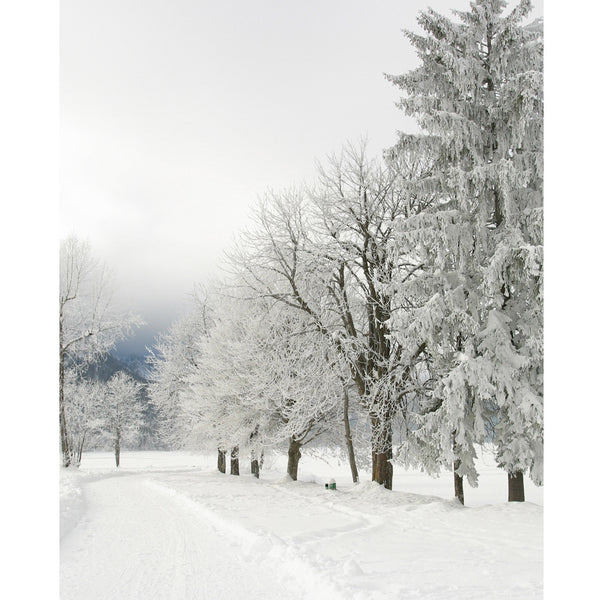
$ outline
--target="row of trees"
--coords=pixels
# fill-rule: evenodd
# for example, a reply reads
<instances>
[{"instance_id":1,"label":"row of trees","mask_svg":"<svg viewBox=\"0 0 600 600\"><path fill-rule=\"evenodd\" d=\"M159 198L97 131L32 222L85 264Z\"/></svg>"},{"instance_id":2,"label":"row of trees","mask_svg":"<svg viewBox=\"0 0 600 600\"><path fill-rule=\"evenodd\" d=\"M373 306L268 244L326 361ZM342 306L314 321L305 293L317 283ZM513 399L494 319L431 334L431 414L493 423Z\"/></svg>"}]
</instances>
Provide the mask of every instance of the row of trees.
<instances>
[{"instance_id":1,"label":"row of trees","mask_svg":"<svg viewBox=\"0 0 600 600\"><path fill-rule=\"evenodd\" d=\"M224 452L231 450L235 473L240 453L246 453L257 476L263 448L287 443L289 475L295 480L302 446L317 438L334 444L343 437L355 482L358 478L355 442L368 429L372 480L392 489L393 462L420 467L433 474L446 467L454 471L456 497L464 503L463 477L475 486L477 446L493 441L498 465L508 473L509 500L524 500L523 474L541 485L543 457L543 246L542 213L543 153L542 25L521 25L532 4L523 0L506 16L504 0L475 0L469 12L456 12L458 23L430 10L418 16L425 35L406 32L420 59L420 66L405 75L386 77L403 92L397 106L416 119L423 132L418 135L399 134L398 143L379 160L368 158L365 144L349 145L318 167L315 184L267 194L256 209L254 226L242 236L229 258L230 278L197 302L194 310L157 341L153 363L156 377L150 393L162 416L163 436L179 446L209 441L219 448L219 467L224 468Z\"/></svg>"},{"instance_id":2,"label":"row of trees","mask_svg":"<svg viewBox=\"0 0 600 600\"><path fill-rule=\"evenodd\" d=\"M71 464L79 466L83 449L111 447L114 451L116 467L120 467L120 453L123 446L134 447L139 443L140 432L144 422L142 405L140 401L141 384L122 371L115 373L107 382L82 378L75 369L68 369L65 385L65 415L69 447L71 451Z\"/></svg>"},{"instance_id":3,"label":"row of trees","mask_svg":"<svg viewBox=\"0 0 600 600\"><path fill-rule=\"evenodd\" d=\"M119 467L120 446L124 440L131 441L131 436L141 425L141 406L139 402L140 385L123 373L116 374L108 383L86 380L83 375L90 365L98 361L122 339L131 334L142 322L139 317L119 310L113 299L114 286L111 275L107 268L95 258L88 243L72 236L61 242L60 255L59 325L59 419L62 465L66 467L79 465L82 451L86 445L111 442L114 446L116 463Z\"/></svg>"}]
</instances>

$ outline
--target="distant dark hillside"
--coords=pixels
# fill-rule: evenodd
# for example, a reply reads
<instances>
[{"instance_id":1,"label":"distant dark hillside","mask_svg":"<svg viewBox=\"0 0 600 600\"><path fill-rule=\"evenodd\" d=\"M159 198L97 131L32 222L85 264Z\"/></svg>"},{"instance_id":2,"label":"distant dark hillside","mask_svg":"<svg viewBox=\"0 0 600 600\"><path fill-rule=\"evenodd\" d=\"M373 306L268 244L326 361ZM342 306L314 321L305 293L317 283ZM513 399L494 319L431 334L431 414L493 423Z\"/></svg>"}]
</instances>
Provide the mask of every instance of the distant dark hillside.
<instances>
[{"instance_id":1,"label":"distant dark hillside","mask_svg":"<svg viewBox=\"0 0 600 600\"><path fill-rule=\"evenodd\" d=\"M140 398L143 408L145 424L141 432L139 448L143 450L150 449L159 449L160 445L156 437L158 415L154 407L150 402L147 387L149 382L147 378L143 377L134 366L133 361L129 361L129 364L117 357L110 355L106 355L95 363L90 365L82 374L83 378L105 382L109 380L116 373L122 371L142 385L140 393Z\"/></svg>"},{"instance_id":2,"label":"distant dark hillside","mask_svg":"<svg viewBox=\"0 0 600 600\"><path fill-rule=\"evenodd\" d=\"M142 384L147 384L147 379L143 377L124 362L118 358L111 355L106 355L97 362L90 365L83 373L84 378L96 380L104 382L108 381L116 372L124 371L136 381Z\"/></svg>"},{"instance_id":3,"label":"distant dark hillside","mask_svg":"<svg viewBox=\"0 0 600 600\"><path fill-rule=\"evenodd\" d=\"M150 380L152 375L150 367L147 362L147 354L141 354L123 353L116 351L112 356L122 363L131 371L148 381Z\"/></svg>"}]
</instances>

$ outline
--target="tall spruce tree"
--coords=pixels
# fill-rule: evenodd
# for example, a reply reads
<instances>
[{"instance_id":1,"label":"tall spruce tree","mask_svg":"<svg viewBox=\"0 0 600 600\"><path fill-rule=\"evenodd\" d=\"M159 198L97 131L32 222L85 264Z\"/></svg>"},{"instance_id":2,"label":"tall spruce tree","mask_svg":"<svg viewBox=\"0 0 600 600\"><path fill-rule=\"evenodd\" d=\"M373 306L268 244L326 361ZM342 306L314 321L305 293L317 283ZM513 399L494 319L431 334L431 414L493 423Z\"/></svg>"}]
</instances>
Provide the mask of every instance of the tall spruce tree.
<instances>
[{"instance_id":1,"label":"tall spruce tree","mask_svg":"<svg viewBox=\"0 0 600 600\"><path fill-rule=\"evenodd\" d=\"M432 300L424 305L420 320L422 336L430 338L429 349L438 351L438 364L444 363L422 422L422 431L436 432L440 451L459 465L458 476L465 474L475 481L474 444L493 428L498 463L509 475L509 500L524 500L523 473L528 472L536 484L542 482L543 440L543 398L542 375L543 339L543 244L542 221L543 150L543 49L541 23L521 25L533 6L529 0L523 0L507 15L505 0L474 0L468 12L453 11L458 23L429 9L417 18L426 35L406 32L422 63L408 74L387 77L405 93L397 106L416 118L426 135L401 137L393 154L403 147L436 146L438 159L424 185L439 192L438 208L421 217L411 233L429 253ZM410 224L404 223L402 233L405 237Z\"/></svg>"}]
</instances>

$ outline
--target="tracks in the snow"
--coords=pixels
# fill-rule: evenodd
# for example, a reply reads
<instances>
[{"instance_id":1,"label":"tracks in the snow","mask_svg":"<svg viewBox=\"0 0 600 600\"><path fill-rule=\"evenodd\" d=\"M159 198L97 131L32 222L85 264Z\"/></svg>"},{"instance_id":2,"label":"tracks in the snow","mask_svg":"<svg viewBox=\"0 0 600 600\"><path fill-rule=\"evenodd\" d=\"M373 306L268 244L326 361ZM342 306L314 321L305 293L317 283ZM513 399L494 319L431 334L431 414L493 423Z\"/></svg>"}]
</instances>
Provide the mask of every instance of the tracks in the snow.
<instances>
[{"instance_id":1,"label":"tracks in the snow","mask_svg":"<svg viewBox=\"0 0 600 600\"><path fill-rule=\"evenodd\" d=\"M230 535L223 535L223 527L215 527L215 519L206 519L207 515L168 493L159 495L155 486L147 484L148 474L109 477L85 484L86 511L82 519L61 541L61 600L103 600L107 598L157 600L192 600L226 598L285 598L295 600L307 597L298 582L286 585L266 569L266 565L249 563L242 544Z\"/></svg>"}]
</instances>

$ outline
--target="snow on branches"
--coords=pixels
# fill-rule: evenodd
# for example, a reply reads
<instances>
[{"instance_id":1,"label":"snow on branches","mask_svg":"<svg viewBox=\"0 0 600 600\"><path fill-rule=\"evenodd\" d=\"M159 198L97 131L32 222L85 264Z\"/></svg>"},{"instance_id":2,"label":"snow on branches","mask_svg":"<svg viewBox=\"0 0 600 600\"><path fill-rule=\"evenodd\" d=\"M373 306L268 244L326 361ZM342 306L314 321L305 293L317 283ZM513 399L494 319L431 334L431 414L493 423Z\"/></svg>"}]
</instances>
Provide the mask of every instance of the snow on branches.
<instances>
[{"instance_id":1,"label":"snow on branches","mask_svg":"<svg viewBox=\"0 0 600 600\"><path fill-rule=\"evenodd\" d=\"M434 474L442 467L454 469L457 496L463 501L462 477L476 486L475 451L481 443L495 442L498 463L514 479L528 471L536 483L542 482L543 412L542 367L543 343L543 96L541 27L521 25L532 5L523 0L507 15L504 0L474 0L468 12L454 11L457 22L428 9L417 17L423 33L406 32L421 62L412 72L387 78L403 92L397 106L416 119L423 131L418 135L402 134L381 160L368 157L365 143L348 144L317 167L315 183L266 194L254 211L254 222L229 255L230 278L213 291L210 326L197 327L197 316L177 326L157 343L153 397L162 407L166 425L177 437L255 456L267 447L289 442L290 474L294 476L301 445L318 436L332 436L342 419L352 455L347 398L354 398L370 428L372 479L392 489L393 461L415 464Z\"/></svg>"},{"instance_id":2,"label":"snow on branches","mask_svg":"<svg viewBox=\"0 0 600 600\"><path fill-rule=\"evenodd\" d=\"M426 134L419 136L402 136L390 156L407 147L423 147L426 136L437 155L427 179L439 198L425 216L399 223L395 233L396 253L403 252L411 243L425 259L419 288L432 294L416 306L414 326L426 341L436 383L420 417L421 431L415 437L421 442L438 447L432 456L444 456L458 464L459 472L473 478L474 443L494 439L499 464L512 476L529 470L535 483L541 483L543 436L542 406L543 250L542 243L543 133L542 37L540 28L520 25L531 8L531 2L523 0L505 17L506 2L499 0L475 0L469 12L456 12L458 23L429 10L420 14L418 21L426 35L407 33L422 63L410 73L387 78L406 93L397 103L407 114L415 116Z\"/></svg>"}]
</instances>

